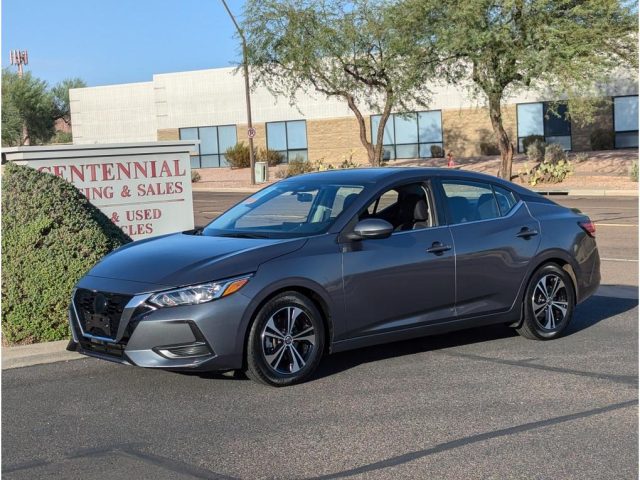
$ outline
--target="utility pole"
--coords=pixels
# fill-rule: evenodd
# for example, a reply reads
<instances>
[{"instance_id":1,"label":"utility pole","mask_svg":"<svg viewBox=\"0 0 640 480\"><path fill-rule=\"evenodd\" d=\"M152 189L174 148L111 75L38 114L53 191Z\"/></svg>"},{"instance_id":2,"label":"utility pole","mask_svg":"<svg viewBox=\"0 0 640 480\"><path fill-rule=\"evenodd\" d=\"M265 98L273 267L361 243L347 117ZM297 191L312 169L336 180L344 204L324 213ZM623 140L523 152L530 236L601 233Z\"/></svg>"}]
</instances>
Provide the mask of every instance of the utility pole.
<instances>
[{"instance_id":1,"label":"utility pole","mask_svg":"<svg viewBox=\"0 0 640 480\"><path fill-rule=\"evenodd\" d=\"M10 50L10 57L11 65L16 65L18 70L18 76L21 81L23 77L23 65L28 65L28 51ZM29 145L30 143L28 131L25 119L23 120L22 131L22 138L21 145Z\"/></svg>"},{"instance_id":2,"label":"utility pole","mask_svg":"<svg viewBox=\"0 0 640 480\"><path fill-rule=\"evenodd\" d=\"M253 129L251 111L250 87L248 65L247 50L246 39L244 33L237 22L233 14L229 8L225 0L221 0L235 27L242 41L243 63L247 116L248 127L247 134L249 146L250 165L251 173L251 184L256 185L255 174L255 163L253 141L253 137L255 134L255 130ZM267 166L267 179L268 177L268 164Z\"/></svg>"}]
</instances>

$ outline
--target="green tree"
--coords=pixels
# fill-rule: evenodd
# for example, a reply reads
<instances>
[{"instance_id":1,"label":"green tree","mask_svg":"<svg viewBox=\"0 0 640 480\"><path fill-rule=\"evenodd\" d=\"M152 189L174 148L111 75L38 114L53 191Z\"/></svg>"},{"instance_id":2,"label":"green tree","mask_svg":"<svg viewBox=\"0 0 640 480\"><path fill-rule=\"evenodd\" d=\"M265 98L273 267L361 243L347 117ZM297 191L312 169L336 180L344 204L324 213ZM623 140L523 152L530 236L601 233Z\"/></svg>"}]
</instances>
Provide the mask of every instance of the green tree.
<instances>
[{"instance_id":1,"label":"green tree","mask_svg":"<svg viewBox=\"0 0 640 480\"><path fill-rule=\"evenodd\" d=\"M46 143L54 133L54 103L52 97L48 91L46 82L36 78L29 72L25 73L22 79L17 74L7 69L3 69L2 74L2 142L4 146L16 146L28 143L33 144L39 144Z\"/></svg>"},{"instance_id":2,"label":"green tree","mask_svg":"<svg viewBox=\"0 0 640 480\"><path fill-rule=\"evenodd\" d=\"M83 80L79 78L70 78L62 81L56 85L51 90L55 109L54 114L56 119L63 119L68 126L71 126L71 118L69 94L69 90L75 88L82 88L87 86Z\"/></svg>"},{"instance_id":3,"label":"green tree","mask_svg":"<svg viewBox=\"0 0 640 480\"><path fill-rule=\"evenodd\" d=\"M397 28L413 33L436 48L441 57L441 72L448 81L471 86L487 103L491 122L501 156L501 177L511 179L514 146L504 128L501 108L503 101L518 90L524 88L545 91L545 96L568 101L570 117L589 123L597 105L598 90L596 86L611 74L618 75L629 65L637 71L637 3L614 0L403 0L396 7ZM418 48L415 53L417 65L422 54Z\"/></svg>"},{"instance_id":4,"label":"green tree","mask_svg":"<svg viewBox=\"0 0 640 480\"><path fill-rule=\"evenodd\" d=\"M263 84L274 94L288 97L294 105L296 93L314 91L327 96L344 100L357 119L361 142L366 150L371 164L380 165L384 127L392 111L397 109L408 111L427 104L430 95L424 84L434 74L435 62L426 41L422 40L420 68L416 68L409 62L414 58L408 54L417 48L413 33L394 28L389 2L374 0L248 0L245 9L243 27L247 40L248 57L254 84ZM374 146L368 137L365 116L365 110L379 112L381 116Z\"/></svg>"}]
</instances>

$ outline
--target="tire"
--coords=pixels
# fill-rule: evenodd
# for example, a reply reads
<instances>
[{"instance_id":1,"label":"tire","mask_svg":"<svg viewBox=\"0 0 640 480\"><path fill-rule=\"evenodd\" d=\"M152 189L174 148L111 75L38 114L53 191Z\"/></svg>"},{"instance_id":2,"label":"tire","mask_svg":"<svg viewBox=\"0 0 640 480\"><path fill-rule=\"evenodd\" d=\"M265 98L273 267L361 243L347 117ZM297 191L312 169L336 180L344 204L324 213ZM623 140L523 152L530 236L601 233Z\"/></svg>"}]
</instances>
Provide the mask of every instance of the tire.
<instances>
[{"instance_id":1,"label":"tire","mask_svg":"<svg viewBox=\"0 0 640 480\"><path fill-rule=\"evenodd\" d=\"M545 264L534 273L529 282L523 302L523 319L521 325L516 330L523 337L536 340L551 340L561 336L572 319L575 303L575 294L572 280L566 271L554 264Z\"/></svg>"},{"instance_id":2,"label":"tire","mask_svg":"<svg viewBox=\"0 0 640 480\"><path fill-rule=\"evenodd\" d=\"M315 371L323 356L325 340L325 331L322 315L311 300L298 292L288 291L277 295L268 301L259 311L250 327L246 351L246 375L256 382L278 387L289 386L306 380Z\"/></svg>"}]
</instances>

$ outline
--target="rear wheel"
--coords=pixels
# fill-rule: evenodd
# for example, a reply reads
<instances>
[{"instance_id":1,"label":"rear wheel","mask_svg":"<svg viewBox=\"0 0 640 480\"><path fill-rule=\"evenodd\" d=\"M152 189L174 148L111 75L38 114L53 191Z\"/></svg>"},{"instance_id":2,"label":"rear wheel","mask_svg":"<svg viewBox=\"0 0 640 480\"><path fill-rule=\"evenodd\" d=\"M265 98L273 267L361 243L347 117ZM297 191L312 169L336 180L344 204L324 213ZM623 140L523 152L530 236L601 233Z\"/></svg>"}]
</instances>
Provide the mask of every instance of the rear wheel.
<instances>
[{"instance_id":1,"label":"rear wheel","mask_svg":"<svg viewBox=\"0 0 640 480\"><path fill-rule=\"evenodd\" d=\"M546 264L537 270L532 277L526 292L524 302L524 317L521 325L517 330L520 335L530 339L547 340L556 338L562 335L572 318L575 302L575 295L571 278L566 271L553 264Z\"/></svg>"},{"instance_id":2,"label":"rear wheel","mask_svg":"<svg viewBox=\"0 0 640 480\"><path fill-rule=\"evenodd\" d=\"M284 292L269 300L259 311L250 329L247 348L247 376L257 382L275 386L285 386L301 382L309 377L317 367L322 357L325 338L324 326L320 312L308 298L297 292Z\"/></svg>"}]
</instances>

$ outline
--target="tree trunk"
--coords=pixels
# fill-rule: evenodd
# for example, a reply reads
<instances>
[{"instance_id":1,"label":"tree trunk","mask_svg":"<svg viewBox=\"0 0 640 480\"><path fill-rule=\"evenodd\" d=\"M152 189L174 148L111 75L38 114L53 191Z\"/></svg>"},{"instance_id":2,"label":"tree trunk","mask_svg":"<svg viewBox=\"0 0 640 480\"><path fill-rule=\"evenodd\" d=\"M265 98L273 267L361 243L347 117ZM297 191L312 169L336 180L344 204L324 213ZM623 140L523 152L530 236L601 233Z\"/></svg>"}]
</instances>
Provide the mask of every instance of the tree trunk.
<instances>
[{"instance_id":1,"label":"tree trunk","mask_svg":"<svg viewBox=\"0 0 640 480\"><path fill-rule=\"evenodd\" d=\"M387 97L385 101L385 106L381 115L377 131L375 149L375 161L374 165L379 166L382 164L383 145L384 137L384 130L387 122L390 116L392 106L393 102L391 93L387 91ZM372 134L373 137L373 131Z\"/></svg>"},{"instance_id":2,"label":"tree trunk","mask_svg":"<svg viewBox=\"0 0 640 480\"><path fill-rule=\"evenodd\" d=\"M512 174L512 166L514 151L514 147L510 140L508 135L503 126L501 111L501 95L489 96L489 111L491 122L501 156L501 164L499 176L507 180L511 180Z\"/></svg>"},{"instance_id":3,"label":"tree trunk","mask_svg":"<svg viewBox=\"0 0 640 480\"><path fill-rule=\"evenodd\" d=\"M375 150L372 144L367 139L366 125L364 117L355 102L355 100L352 95L347 95L346 98L349 107L355 115L358 123L360 140L362 144L366 149L369 162L375 167Z\"/></svg>"},{"instance_id":4,"label":"tree trunk","mask_svg":"<svg viewBox=\"0 0 640 480\"><path fill-rule=\"evenodd\" d=\"M381 115L380 121L377 132L376 144L374 145L368 139L365 119L355 102L354 96L348 95L345 97L349 107L355 115L358 123L359 129L360 140L367 152L369 163L373 166L380 166L382 161L384 129L387 121L390 116L391 110L393 103L393 94L388 92L383 111Z\"/></svg>"}]
</instances>

